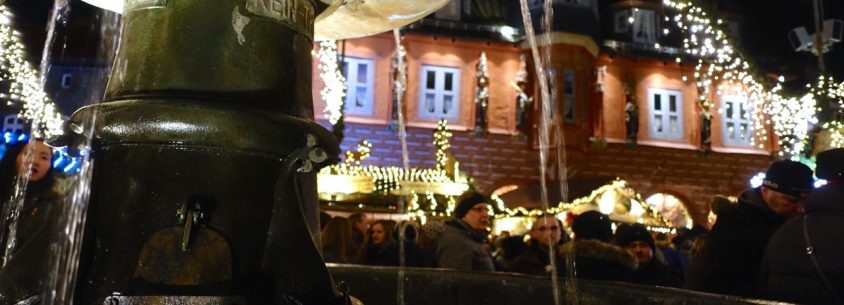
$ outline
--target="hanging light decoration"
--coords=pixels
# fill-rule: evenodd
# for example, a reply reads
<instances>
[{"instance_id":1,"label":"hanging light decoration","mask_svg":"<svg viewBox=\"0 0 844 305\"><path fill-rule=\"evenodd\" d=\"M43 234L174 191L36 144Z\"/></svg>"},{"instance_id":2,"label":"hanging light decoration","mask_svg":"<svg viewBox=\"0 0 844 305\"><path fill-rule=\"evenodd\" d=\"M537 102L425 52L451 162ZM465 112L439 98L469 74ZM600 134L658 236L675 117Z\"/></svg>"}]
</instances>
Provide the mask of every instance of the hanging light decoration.
<instances>
[{"instance_id":1,"label":"hanging light decoration","mask_svg":"<svg viewBox=\"0 0 844 305\"><path fill-rule=\"evenodd\" d=\"M341 118L344 105L345 93L346 88L345 79L338 67L338 55L337 44L335 40L327 40L319 42L319 49L315 55L319 61L318 68L320 77L325 85L320 92L320 97L326 103L325 113L327 114L329 121L332 125L336 124Z\"/></svg>"},{"instance_id":2,"label":"hanging light decoration","mask_svg":"<svg viewBox=\"0 0 844 305\"><path fill-rule=\"evenodd\" d=\"M677 0L664 0L663 4L677 12L673 19L675 25L688 35L683 41L684 53L699 58L694 73L696 83L702 93L701 100L706 99L713 80L718 80L725 84L741 89L750 102L752 127L754 131L752 143L762 149L768 140L767 126L772 126L774 132L779 138L780 153L784 155L793 155L800 152L804 148L801 139L806 136L809 124L816 122L816 103L812 94L807 94L799 98L789 98L782 96L780 84L768 90L751 70L751 66L720 27L724 22L720 19L713 20L704 10L689 1ZM721 90L715 93L720 95ZM681 60L678 56L677 61Z\"/></svg>"},{"instance_id":3,"label":"hanging light decoration","mask_svg":"<svg viewBox=\"0 0 844 305\"><path fill-rule=\"evenodd\" d=\"M42 83L36 70L24 59L25 51L16 31L12 30L12 14L5 5L0 4L0 18L5 22L0 22L0 72L0 81L10 81L10 86L8 94L3 93L0 97L8 101L6 105L10 106L21 101L21 116L32 122L32 132L34 137L50 137L62 134L63 117L49 99L43 89Z\"/></svg>"}]
</instances>

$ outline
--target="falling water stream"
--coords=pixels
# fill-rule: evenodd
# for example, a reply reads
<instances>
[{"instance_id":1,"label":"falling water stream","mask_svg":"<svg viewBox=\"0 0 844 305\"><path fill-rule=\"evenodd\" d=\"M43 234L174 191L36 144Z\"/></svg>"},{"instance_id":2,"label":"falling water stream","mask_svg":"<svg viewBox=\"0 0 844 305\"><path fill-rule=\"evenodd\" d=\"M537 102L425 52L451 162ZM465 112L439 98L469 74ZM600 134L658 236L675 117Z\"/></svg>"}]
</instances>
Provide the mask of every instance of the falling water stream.
<instances>
[{"instance_id":1,"label":"falling water stream","mask_svg":"<svg viewBox=\"0 0 844 305\"><path fill-rule=\"evenodd\" d=\"M9 205L4 206L4 222L2 226L8 228L3 232L7 232L4 238L5 242L3 256L3 267L11 260L14 255L14 251L17 247L17 242L18 238L17 233L18 225L25 201L27 187L30 181L31 172L28 172L24 175L17 175L14 181L15 185L12 197ZM46 88L51 56L52 46L55 41L56 26L66 26L67 24L70 12L70 5L69 0L55 0L47 21L47 33L38 72L39 78L40 88ZM25 168L31 168L34 160L34 145L25 146L25 151L20 152L27 156L21 165ZM40 123L36 117L32 122L31 128L33 136L30 138L30 142L37 141L35 135L42 134L39 130L41 121Z\"/></svg>"},{"instance_id":2,"label":"falling water stream","mask_svg":"<svg viewBox=\"0 0 844 305\"><path fill-rule=\"evenodd\" d=\"M70 138L68 150L78 157L81 164L79 172L71 178L71 185L63 201L59 221L59 231L51 245L49 267L42 296L43 300L42 304L48 305L71 304L73 300L81 249L90 193L93 164L91 152L91 142L94 136L95 124L98 117L96 109L78 120L79 124L71 124L64 137ZM118 14L104 10L97 10L97 20L99 24L99 42L97 50L97 57L108 66L97 75L90 77L85 89L88 103L95 103L102 99L111 63L119 41L120 18ZM59 3L63 0L56 0L54 12L61 8L70 11L69 3ZM52 60L45 56L42 62L42 73L47 73L44 69ZM50 28L53 32L57 18L52 18ZM52 45L46 44L44 50L50 49Z\"/></svg>"},{"instance_id":3,"label":"falling water stream","mask_svg":"<svg viewBox=\"0 0 844 305\"><path fill-rule=\"evenodd\" d=\"M89 116L78 119L78 124L71 124L66 127L61 143L67 145L66 150L79 164L79 171L59 174L52 191L58 193L58 198L46 204L52 204L54 209L58 209L57 226L47 252L47 274L43 274L44 280L42 294L38 296L32 296L26 301L36 301L40 297L42 304L50 305L59 304L71 304L73 297L82 241L82 235L85 225L93 163L90 151L97 111L91 111ZM106 66L74 82L75 89L82 93L84 104L95 103L102 99L109 70L119 37L120 17L114 13L97 9L94 26L99 28L99 33L89 33L90 38L99 38L95 65L103 64ZM55 0L48 19L46 29L47 33L39 68L41 87L46 88L49 72L55 62L62 60L67 46L67 38L59 40L62 45L56 46L57 39L68 27L71 17L71 0ZM16 249L18 223L24 204L29 175L17 178L11 205L6 206L2 226L6 227L5 263L11 259ZM58 47L61 51L58 58L54 58L53 52ZM37 132L38 122L33 122L33 133ZM26 168L31 167L32 159L27 159ZM56 168L53 173L61 170Z\"/></svg>"},{"instance_id":4,"label":"falling water stream","mask_svg":"<svg viewBox=\"0 0 844 305\"><path fill-rule=\"evenodd\" d=\"M406 67L404 60L404 49L401 43L401 37L399 29L394 29L393 34L396 47L396 68L398 72L393 84L397 109L398 130L402 151L402 165L405 173L409 173L409 155L407 147L407 140L406 123L404 113L403 97L407 82ZM406 227L410 222L404 222L399 224L398 228L399 252L399 269L397 277L397 305L405 305L405 300L406 246ZM398 210L404 212L405 210L406 196L400 196L398 202Z\"/></svg>"},{"instance_id":5,"label":"falling water stream","mask_svg":"<svg viewBox=\"0 0 844 305\"><path fill-rule=\"evenodd\" d=\"M566 181L567 177L564 144L565 137L561 127L559 119L553 121L552 114L557 109L552 109L552 96L556 99L556 94L552 95L549 88L548 72L551 64L551 47L550 34L553 30L553 13L552 0L545 0L543 7L544 14L542 19L543 39L541 51L538 45L529 8L526 0L520 0L520 8L527 39L530 47L537 79L540 89L541 104L539 137L541 204L544 211L548 211L549 207L547 176L547 168L550 142L549 129L553 126L556 136L555 147L560 191L562 200L567 200L568 189ZM566 282L566 295L570 304L578 305L578 301L576 293L576 280L574 250L572 241L572 251L565 258L568 275ZM549 242L549 254L551 267L552 293L555 305L561 305L559 286L559 277L557 273L556 258L557 249L554 242Z\"/></svg>"},{"instance_id":6,"label":"falling water stream","mask_svg":"<svg viewBox=\"0 0 844 305\"><path fill-rule=\"evenodd\" d=\"M90 150L96 116L96 111L91 111L91 116L80 119L81 124L68 127L65 136L72 138L70 151L75 153L82 165L79 172L70 177L69 188L61 203L60 227L50 248L49 272L41 298L43 304L70 304L72 300L88 202L93 162ZM538 45L526 0L520 0L521 13L525 26L527 39L530 45L541 95L541 125L539 129L541 198L543 209L548 210L547 171L550 143L550 129L554 128L558 177L563 200L567 200L567 193L564 142L565 138L558 120L553 121L547 70L550 65L551 45L549 35L544 35L542 51ZM107 73L119 39L119 15L103 10L98 12L100 25L100 41L98 57L109 63L109 67L103 70L103 75L87 89L91 103L101 100ZM47 28L47 38L40 64L41 80L44 85L53 59L51 52L56 37L57 27L66 27L70 14L70 0L55 0ZM23 204L29 176L16 179L12 204L5 207L3 213L11 216L0 219L0 225L8 227L7 243L4 248L6 255L5 265L14 250L17 223ZM404 58L398 55L397 63L399 72L394 84L397 102L398 132L402 149L402 165L405 170L409 170L409 159L403 100L407 79ZM397 282L397 304L405 305L405 228L403 223L399 228L400 265ZM570 304L577 304L574 261L572 255L566 257L568 276L565 285ZM551 259L554 304L561 304L556 261ZM549 34L552 30L553 11L551 6L552 0L545 0L545 13L543 20L544 31ZM402 52L401 37L398 30L393 30L397 53ZM398 202L400 211L404 211L407 198L401 197ZM549 251L552 257L556 256L557 247L550 247Z\"/></svg>"}]
</instances>

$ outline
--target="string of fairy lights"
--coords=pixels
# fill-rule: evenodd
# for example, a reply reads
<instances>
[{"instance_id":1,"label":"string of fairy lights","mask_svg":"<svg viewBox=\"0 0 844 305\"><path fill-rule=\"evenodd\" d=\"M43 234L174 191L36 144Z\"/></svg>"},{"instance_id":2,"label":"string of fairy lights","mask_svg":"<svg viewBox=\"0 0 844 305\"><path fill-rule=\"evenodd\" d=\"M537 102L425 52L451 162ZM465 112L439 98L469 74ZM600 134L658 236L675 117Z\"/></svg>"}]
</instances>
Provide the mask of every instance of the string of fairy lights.
<instances>
[{"instance_id":1,"label":"string of fairy lights","mask_svg":"<svg viewBox=\"0 0 844 305\"><path fill-rule=\"evenodd\" d=\"M24 47L20 40L19 35L12 27L12 14L5 4L0 3L0 54L0 81L9 81L10 84L8 94L1 94L0 98L7 100L7 106L11 106L20 101L21 109L20 115L32 123L32 132L34 137L50 137L62 134L63 117L44 91L42 82L37 72L30 63L25 60L26 55Z\"/></svg>"},{"instance_id":2,"label":"string of fairy lights","mask_svg":"<svg viewBox=\"0 0 844 305\"><path fill-rule=\"evenodd\" d=\"M320 97L326 104L325 113L328 117L329 122L333 125L337 123L341 118L344 105L345 90L346 90L345 78L338 67L338 53L337 42L334 40L324 40L319 43L319 48L314 55L319 61L318 66L319 75L325 85L320 91Z\"/></svg>"},{"instance_id":3,"label":"string of fairy lights","mask_svg":"<svg viewBox=\"0 0 844 305\"><path fill-rule=\"evenodd\" d=\"M500 197L495 195L491 196L495 209L500 212L495 214L495 218L519 217L536 217L546 214L558 215L584 205L592 205L603 213L608 214L612 214L618 201L622 200L630 202L630 206L629 211L642 219L646 218L654 220L647 225L658 227L671 227L671 222L660 214L657 210L645 201L640 194L630 187L626 181L617 179L592 191L590 195L575 199L570 202L560 202L556 207L550 207L544 211L540 209L529 209L522 207L512 208L508 208ZM616 192L620 198L609 198L612 200L605 200L604 196L610 192Z\"/></svg>"},{"instance_id":4,"label":"string of fairy lights","mask_svg":"<svg viewBox=\"0 0 844 305\"><path fill-rule=\"evenodd\" d=\"M764 86L754 77L749 63L734 45L731 38L721 28L724 24L723 19L714 19L709 16L706 11L688 1L664 0L662 4L678 12L672 18L665 16L665 21L674 24L686 34L683 40L683 47L686 54L696 58L693 75L698 89L700 106L703 111L710 111L714 105L711 89L713 82L717 82L716 96L729 89L737 89L745 94L755 110L762 110L766 109L764 102L769 99L770 92L766 91ZM764 117L765 111L751 111L751 125L754 131L751 143L763 149L768 139L766 124L769 120ZM678 56L675 60L678 64L683 62L683 58ZM724 110L718 109L719 113Z\"/></svg>"},{"instance_id":5,"label":"string of fairy lights","mask_svg":"<svg viewBox=\"0 0 844 305\"><path fill-rule=\"evenodd\" d=\"M435 168L413 168L405 169L401 167L386 167L370 165L364 166L360 163L369 157L372 146L367 140L358 144L355 152L348 151L344 153L346 157L343 163L331 165L322 169L319 174L330 175L361 176L371 177L374 181L375 192L387 194L399 188L401 181L410 181L426 183L455 183L458 177L451 177L446 169L448 162L448 151L452 134L448 131L447 120L441 120L433 133L434 137L433 144L436 149L437 162Z\"/></svg>"},{"instance_id":6,"label":"string of fairy lights","mask_svg":"<svg viewBox=\"0 0 844 305\"><path fill-rule=\"evenodd\" d=\"M448 131L447 124L447 120L439 120L437 127L433 134L434 137L433 144L436 149L436 170L444 171L447 165L448 159L448 150L450 147L450 140L452 133Z\"/></svg>"},{"instance_id":7,"label":"string of fairy lights","mask_svg":"<svg viewBox=\"0 0 844 305\"><path fill-rule=\"evenodd\" d=\"M677 12L672 18L666 15L665 21L674 24L688 35L683 40L684 53L698 59L695 63L694 76L699 93L700 105L703 111L709 111L713 106L711 89L714 81L718 84L715 94L720 95L726 90L734 88L744 92L751 104L751 121L754 132L752 143L760 148L764 148L764 143L768 142L767 126L771 126L778 138L781 156L795 156L806 148L803 139L807 136L809 125L818 123L816 113L821 110L817 107L816 97L824 94L838 101L840 106L844 106L844 82L836 84L830 77L820 76L816 85L808 84L811 92L799 97L783 97L781 84L777 84L769 90L755 76L749 63L734 45L731 38L721 28L724 24L723 19L713 19L705 10L689 1L677 0L664 0L663 5ZM683 62L683 58L678 56L675 60L678 64ZM667 35L669 29L664 29L663 33ZM840 138L840 143L844 143L844 138Z\"/></svg>"}]
</instances>

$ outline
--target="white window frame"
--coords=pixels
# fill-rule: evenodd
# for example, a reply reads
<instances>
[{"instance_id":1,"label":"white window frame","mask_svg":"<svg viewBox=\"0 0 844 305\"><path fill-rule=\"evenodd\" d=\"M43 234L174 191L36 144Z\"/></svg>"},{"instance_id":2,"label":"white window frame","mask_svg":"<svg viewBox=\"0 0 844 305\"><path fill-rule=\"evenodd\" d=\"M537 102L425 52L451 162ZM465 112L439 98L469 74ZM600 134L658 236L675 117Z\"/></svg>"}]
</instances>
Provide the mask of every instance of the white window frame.
<instances>
[{"instance_id":1,"label":"white window frame","mask_svg":"<svg viewBox=\"0 0 844 305\"><path fill-rule=\"evenodd\" d=\"M614 13L614 23L615 33L627 33L630 29L630 24L628 20L630 16L630 11L625 10Z\"/></svg>"},{"instance_id":2,"label":"white window frame","mask_svg":"<svg viewBox=\"0 0 844 305\"><path fill-rule=\"evenodd\" d=\"M418 108L419 118L436 120L443 119L453 120L459 118L460 102L460 69L456 67L441 66L422 64L420 71L420 91ZM435 77L434 84L434 88L427 88L428 78L428 72L433 72ZM451 90L446 90L445 80L447 72L452 74L451 85ZM431 96L433 105L428 104L427 96ZM446 103L448 97L452 98L450 104ZM433 114L428 110L433 106Z\"/></svg>"},{"instance_id":3,"label":"white window frame","mask_svg":"<svg viewBox=\"0 0 844 305\"><path fill-rule=\"evenodd\" d=\"M462 11L464 15L471 16L472 14L472 2L474 1L464 0L466 1L462 1ZM451 0L453 1L455 0Z\"/></svg>"},{"instance_id":4,"label":"white window frame","mask_svg":"<svg viewBox=\"0 0 844 305\"><path fill-rule=\"evenodd\" d=\"M460 21L461 19L462 8L462 4L460 0L452 0L448 2L448 3L435 13L435 17L438 19L450 20L455 21Z\"/></svg>"},{"instance_id":5,"label":"white window frame","mask_svg":"<svg viewBox=\"0 0 844 305\"><path fill-rule=\"evenodd\" d=\"M6 115L3 120L2 133L11 132L9 133L15 134L19 131L23 131L26 127L26 122L24 118L15 114L10 115Z\"/></svg>"},{"instance_id":6,"label":"white window frame","mask_svg":"<svg viewBox=\"0 0 844 305\"><path fill-rule=\"evenodd\" d=\"M71 88L73 79L73 75L70 73L63 73L61 77L61 88L66 89L67 89Z\"/></svg>"},{"instance_id":7,"label":"white window frame","mask_svg":"<svg viewBox=\"0 0 844 305\"><path fill-rule=\"evenodd\" d=\"M576 118L576 82L576 75L573 69L563 69L563 100L563 118L565 122L570 123L575 122Z\"/></svg>"},{"instance_id":8,"label":"white window frame","mask_svg":"<svg viewBox=\"0 0 844 305\"><path fill-rule=\"evenodd\" d=\"M722 134L724 143L728 145L741 146L752 146L753 129L752 120L752 115L753 109L746 96L722 95Z\"/></svg>"},{"instance_id":9,"label":"white window frame","mask_svg":"<svg viewBox=\"0 0 844 305\"><path fill-rule=\"evenodd\" d=\"M634 22L630 25L632 41L635 43L650 44L656 43L657 33L657 15L654 10L644 9L637 9L630 10L630 16L634 16ZM643 38L637 36L637 30L643 29L647 37Z\"/></svg>"},{"instance_id":10,"label":"white window frame","mask_svg":"<svg viewBox=\"0 0 844 305\"><path fill-rule=\"evenodd\" d=\"M344 73L346 89L346 93L344 101L344 113L347 114L363 116L373 116L373 104L374 70L375 67L373 59L346 56L344 59ZM364 80L359 79L358 70L361 66L367 66L366 76ZM362 103L358 103L358 89L364 89Z\"/></svg>"},{"instance_id":11,"label":"white window frame","mask_svg":"<svg viewBox=\"0 0 844 305\"><path fill-rule=\"evenodd\" d=\"M678 90L674 90L654 88L648 88L648 100L649 136L656 139L677 140L682 140L684 137L683 105L684 107L682 92ZM674 95L676 104L673 112L670 108L670 97ZM672 131L671 127L671 117L675 118L676 125ZM656 106L657 101L656 96L660 96L659 100L660 106L658 110Z\"/></svg>"}]
</instances>

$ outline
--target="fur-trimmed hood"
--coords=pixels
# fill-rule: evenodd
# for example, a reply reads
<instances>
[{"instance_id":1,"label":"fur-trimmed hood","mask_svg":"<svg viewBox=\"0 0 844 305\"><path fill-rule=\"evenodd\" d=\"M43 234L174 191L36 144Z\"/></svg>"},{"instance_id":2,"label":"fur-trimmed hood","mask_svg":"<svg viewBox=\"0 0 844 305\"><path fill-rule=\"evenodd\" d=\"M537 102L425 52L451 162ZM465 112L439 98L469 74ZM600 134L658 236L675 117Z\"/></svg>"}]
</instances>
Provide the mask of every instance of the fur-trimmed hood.
<instances>
[{"instance_id":1,"label":"fur-trimmed hood","mask_svg":"<svg viewBox=\"0 0 844 305\"><path fill-rule=\"evenodd\" d=\"M574 241L575 255L576 259L589 259L597 261L604 261L610 264L615 264L623 266L632 271L636 269L638 265L637 259L633 253L628 250L615 245L594 240L580 240ZM560 246L560 253L565 256L571 255L572 251L572 242L568 242Z\"/></svg>"}]
</instances>

